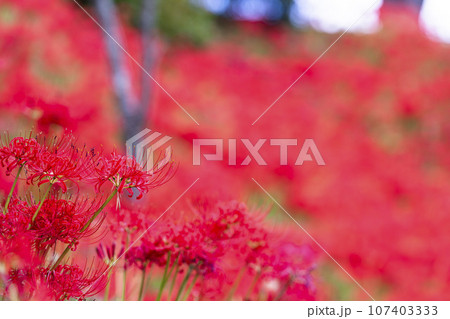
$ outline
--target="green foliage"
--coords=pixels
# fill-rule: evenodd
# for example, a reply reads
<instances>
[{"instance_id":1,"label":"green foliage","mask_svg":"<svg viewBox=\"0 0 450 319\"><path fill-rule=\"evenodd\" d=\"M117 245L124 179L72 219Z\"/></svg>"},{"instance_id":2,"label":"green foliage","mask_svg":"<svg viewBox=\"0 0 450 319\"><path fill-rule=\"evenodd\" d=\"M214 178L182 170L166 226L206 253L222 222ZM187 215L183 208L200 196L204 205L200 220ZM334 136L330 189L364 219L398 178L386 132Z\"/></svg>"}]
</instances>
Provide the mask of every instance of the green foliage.
<instances>
[{"instance_id":1,"label":"green foliage","mask_svg":"<svg viewBox=\"0 0 450 319\"><path fill-rule=\"evenodd\" d=\"M207 42L213 37L216 25L214 16L206 11L198 7L192 5L189 0L163 0L159 4L158 26L161 33L170 40L180 41L179 40L185 41L186 40L197 45L201 45Z\"/></svg>"},{"instance_id":2,"label":"green foliage","mask_svg":"<svg viewBox=\"0 0 450 319\"><path fill-rule=\"evenodd\" d=\"M174 42L187 42L196 45L203 45L209 41L213 36L216 30L216 21L215 16L203 9L194 5L188 0L153 0L157 2L157 11L156 16L157 26L159 34L169 41ZM129 12L130 17L133 25L140 28L140 16L142 5L142 0L115 0L120 7L122 12Z\"/></svg>"}]
</instances>

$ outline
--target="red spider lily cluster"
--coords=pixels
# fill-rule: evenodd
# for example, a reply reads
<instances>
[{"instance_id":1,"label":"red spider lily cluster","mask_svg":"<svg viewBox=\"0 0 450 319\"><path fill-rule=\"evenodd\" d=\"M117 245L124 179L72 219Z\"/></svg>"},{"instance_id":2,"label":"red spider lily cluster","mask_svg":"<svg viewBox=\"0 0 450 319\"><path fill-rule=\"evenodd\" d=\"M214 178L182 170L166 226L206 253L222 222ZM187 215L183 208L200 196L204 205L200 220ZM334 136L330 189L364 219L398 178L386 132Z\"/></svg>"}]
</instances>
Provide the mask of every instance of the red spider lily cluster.
<instances>
[{"instance_id":1,"label":"red spider lily cluster","mask_svg":"<svg viewBox=\"0 0 450 319\"><path fill-rule=\"evenodd\" d=\"M33 267L17 269L16 267L10 270L7 277L8 281L3 290L4 299L23 300L35 299L40 300L65 300L73 298L82 299L88 296L93 295L100 290L103 284L101 280L102 275L100 271L94 274L89 272L77 265L59 265L53 268Z\"/></svg>"},{"instance_id":2,"label":"red spider lily cluster","mask_svg":"<svg viewBox=\"0 0 450 319\"><path fill-rule=\"evenodd\" d=\"M314 267L315 255L308 246L293 244L284 236L275 230L270 230L264 220L264 214L250 211L244 204L233 201L223 202L204 200L191 205L190 209L184 212L182 217L174 216L164 223L153 226L151 231L138 238L138 243L126 253L125 268L136 267L142 271L142 284L144 284L146 272L150 272L153 267L164 269L156 300L178 300L183 299L206 300L224 300L228 299L245 300L290 300L311 300L314 296L314 288L311 273ZM127 236L131 235L132 241L134 232L128 231ZM132 226L126 229L138 229ZM179 288L174 292L174 285Z\"/></svg>"},{"instance_id":3,"label":"red spider lily cluster","mask_svg":"<svg viewBox=\"0 0 450 319\"><path fill-rule=\"evenodd\" d=\"M83 238L91 238L100 227L104 217L104 209L114 197L119 198L125 189L134 189L142 195L159 183L164 183L171 174L171 167L170 163L151 174L147 172L133 159L113 153L109 156L79 147L71 134L65 134L59 138L55 138L48 141L40 136L34 137L17 137L9 141L6 137L0 148L0 162L6 174L15 176L10 192L2 203L2 212L0 216L0 241L2 270L1 279L2 299L84 299L100 291L104 284L104 269L94 264L87 267L72 263L66 264L69 253L77 250L79 241ZM85 189L90 185L95 185L95 195L89 198ZM99 187L108 182L109 186Z\"/></svg>"},{"instance_id":4,"label":"red spider lily cluster","mask_svg":"<svg viewBox=\"0 0 450 319\"><path fill-rule=\"evenodd\" d=\"M131 198L137 192L136 201L153 188L166 182L172 171L170 162L149 174L134 159L119 155L115 152L109 155L78 147L72 135L66 134L47 143L46 139L17 137L9 141L4 141L0 150L1 162L6 174L16 176L9 195L5 198L0 216L0 239L2 272L1 283L2 299L48 299L62 300L73 299L84 300L104 291L104 298L109 301L111 285L115 288L112 278L123 276L122 298L153 299L269 299L314 299L314 289L311 273L314 267L314 254L308 247L291 244L275 231L269 231L261 214L248 210L244 204L203 200L190 205L186 211L157 225L153 215L144 205L138 209L134 203L128 208L106 206L110 201L127 190ZM79 249L92 250L98 255L87 267L87 258L82 267L80 258L69 256ZM149 280L146 274L153 268L160 281L159 288L152 290L147 287ZM137 298L129 282L137 278L140 282ZM95 241L95 234L107 231L98 245ZM17 195L22 180L25 188ZM290 258L293 251L297 258ZM80 249L80 241L86 242ZM106 218L108 226L102 225ZM91 198L84 195L94 193ZM88 191L89 184L93 190Z\"/></svg>"}]
</instances>

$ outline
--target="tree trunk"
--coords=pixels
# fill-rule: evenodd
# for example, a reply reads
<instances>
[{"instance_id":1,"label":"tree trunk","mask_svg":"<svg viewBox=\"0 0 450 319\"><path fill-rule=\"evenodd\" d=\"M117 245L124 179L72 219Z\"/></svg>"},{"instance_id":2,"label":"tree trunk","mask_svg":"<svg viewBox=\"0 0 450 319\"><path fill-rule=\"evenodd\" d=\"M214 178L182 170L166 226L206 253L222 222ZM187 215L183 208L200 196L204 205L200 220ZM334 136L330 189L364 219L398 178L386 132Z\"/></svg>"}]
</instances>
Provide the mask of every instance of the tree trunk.
<instances>
[{"instance_id":1,"label":"tree trunk","mask_svg":"<svg viewBox=\"0 0 450 319\"><path fill-rule=\"evenodd\" d=\"M157 0L143 0L141 19L142 37L143 63L143 67L147 72L151 74L153 73L156 56L154 41L155 41L156 17ZM149 116L151 112L151 103L153 92L152 82L149 76L145 72L141 72L141 108L143 113L142 120L149 120ZM145 123L142 123L142 129Z\"/></svg>"},{"instance_id":2,"label":"tree trunk","mask_svg":"<svg viewBox=\"0 0 450 319\"><path fill-rule=\"evenodd\" d=\"M147 111L150 101L150 84L148 81L148 75L142 74L142 101L138 100L133 89L133 85L131 79L127 66L123 37L120 31L120 25L115 5L113 0L95 0L96 9L100 18L100 22L105 32L104 38L108 57L112 75L113 87L117 100L119 110L122 116L124 129L123 134L124 142L142 130L145 125ZM153 57L151 45L146 39L144 49L144 68L150 68L153 63ZM148 19L149 10L153 11L149 14L154 15L152 6L147 4L153 0L145 0L145 8L143 11L143 18ZM151 31L151 27L148 27L147 32ZM151 23L154 21L150 18Z\"/></svg>"}]
</instances>

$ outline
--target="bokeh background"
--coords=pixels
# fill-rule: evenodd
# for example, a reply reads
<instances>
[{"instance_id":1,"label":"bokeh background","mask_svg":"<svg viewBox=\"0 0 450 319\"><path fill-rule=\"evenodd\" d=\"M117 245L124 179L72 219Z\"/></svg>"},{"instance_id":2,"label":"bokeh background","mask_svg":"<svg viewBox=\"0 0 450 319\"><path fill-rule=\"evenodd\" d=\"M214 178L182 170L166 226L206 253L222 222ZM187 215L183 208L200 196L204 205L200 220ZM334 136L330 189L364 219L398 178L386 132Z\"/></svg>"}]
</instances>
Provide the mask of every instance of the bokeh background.
<instances>
[{"instance_id":1,"label":"bokeh background","mask_svg":"<svg viewBox=\"0 0 450 319\"><path fill-rule=\"evenodd\" d=\"M274 227L296 227L291 219L272 202L252 180L256 179L321 243L323 247L377 299L450 299L450 237L448 233L450 222L450 79L450 5L444 0L362 1L288 0L117 0L80 1L79 6L71 0L3 0L0 5L0 128L14 135L32 129L55 135L65 129L71 130L85 143L124 151L126 139L147 127L172 137L171 142L178 167L175 178L152 194L152 204L164 210L192 181L200 177L194 193L247 202L250 206L267 208ZM200 166L192 166L192 141L196 138L248 138L254 141L260 138L313 138L325 160L326 167L308 163L298 167L293 164L300 148L293 148L288 165L279 165L279 152L266 145L261 151L269 165L229 166L227 162L205 162ZM317 299L345 300L368 299L362 290L298 228L297 238L313 247L319 256L314 274L317 287ZM306 69L304 76L256 123L252 124ZM347 33L309 70L310 65L352 24ZM123 52L86 13L99 22L132 57ZM0 182L2 192L9 190L12 181L2 176ZM248 155L242 148L238 153L238 164ZM195 123L174 101L178 101L200 125ZM153 76L157 84L139 67L138 63Z\"/></svg>"}]
</instances>

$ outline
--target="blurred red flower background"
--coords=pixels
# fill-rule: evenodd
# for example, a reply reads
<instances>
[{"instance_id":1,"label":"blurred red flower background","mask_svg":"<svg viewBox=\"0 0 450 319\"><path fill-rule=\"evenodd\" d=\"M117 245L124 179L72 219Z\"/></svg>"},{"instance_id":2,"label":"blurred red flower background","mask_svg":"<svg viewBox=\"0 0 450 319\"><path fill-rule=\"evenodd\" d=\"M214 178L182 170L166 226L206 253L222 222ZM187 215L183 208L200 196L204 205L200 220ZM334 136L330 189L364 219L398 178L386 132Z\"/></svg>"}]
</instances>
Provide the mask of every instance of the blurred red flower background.
<instances>
[{"instance_id":1,"label":"blurred red flower background","mask_svg":"<svg viewBox=\"0 0 450 319\"><path fill-rule=\"evenodd\" d=\"M49 276L42 268L45 258L24 266L3 249L0 261L7 266L1 275L6 298L15 282L18 299L81 299L107 292L104 298L149 299L268 299L305 300L368 299L367 295L254 183L253 177L377 300L450 299L450 258L446 253L450 244L447 226L450 222L450 121L450 48L431 41L421 33L413 16L404 10L383 10L382 29L374 34L347 34L255 123L261 113L303 73L337 36L307 31L298 32L281 26L275 27L257 23L239 23L226 35L201 48L183 44L170 46L158 40L159 60L153 76L201 125L195 123L162 91L155 87L148 127L172 137L175 169L170 180L154 189L143 188L150 193L139 201L122 199L120 208L111 203L93 232L84 235L72 257L76 264L59 265ZM122 121L115 105L110 73L101 29L71 2L47 1L45 7L36 1L7 1L0 4L0 127L14 137L32 129L48 136L63 134L64 130L71 130L80 145L85 144L114 154L101 160L95 174L99 186L118 174L112 160L126 149L121 139ZM314 139L326 163L324 167L308 162L301 166L293 166L300 147L292 147L287 165L278 165L279 153L266 145L260 150L269 165L259 166L255 164L230 166L227 162L204 162L199 166L192 166L192 143L195 138L247 138L251 140L277 138ZM1 217L2 237L12 223L26 234L29 219L20 212L33 212L37 203L26 203L15 197L10 204L16 208ZM124 47L137 61L142 59L140 37L136 30L123 23ZM92 185L91 176L67 176L69 192L99 195L99 191L82 185L76 190L74 178ZM5 199L17 173L5 174L13 168L7 162L0 178L0 185ZM45 281L48 293L33 294L31 287L24 293L24 283ZM80 236L80 228L68 230L59 241L68 244ZM137 84L142 70L130 60L126 60L133 82ZM21 180L18 187L19 193L36 192L36 187ZM159 220L159 216L198 178L198 182ZM48 176L34 167L35 176L30 175L29 183ZM103 272L127 250L114 272ZM83 268L97 254L102 264ZM78 216L78 210L71 218L79 218L82 226L91 215ZM48 207L59 203L48 202L40 216L44 219ZM238 152L237 162L241 163L248 153ZM32 237L31 249L43 253ZM61 197L67 186L63 183L57 187ZM49 227L43 222L33 236ZM138 287L147 274L148 287ZM154 226L140 239L140 234L155 222ZM77 282L72 287L64 286L65 281ZM120 193L124 184L114 185ZM55 243L40 241L41 246ZM77 278L69 281L67 273Z\"/></svg>"}]
</instances>

